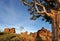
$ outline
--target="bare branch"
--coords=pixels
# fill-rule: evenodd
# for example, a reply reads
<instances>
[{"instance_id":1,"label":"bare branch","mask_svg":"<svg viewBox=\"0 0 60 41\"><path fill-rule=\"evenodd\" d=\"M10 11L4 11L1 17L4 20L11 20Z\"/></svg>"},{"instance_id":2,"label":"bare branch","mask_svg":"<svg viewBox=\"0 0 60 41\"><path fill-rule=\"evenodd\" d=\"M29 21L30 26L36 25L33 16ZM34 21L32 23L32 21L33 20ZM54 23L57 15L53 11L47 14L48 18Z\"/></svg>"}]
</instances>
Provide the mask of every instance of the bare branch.
<instances>
[{"instance_id":1,"label":"bare branch","mask_svg":"<svg viewBox=\"0 0 60 41\"><path fill-rule=\"evenodd\" d=\"M47 13L46 8L40 3L35 2L35 6L36 10L37 10L36 14L38 14L42 15L47 14L47 15L52 17L53 14L50 12L51 13ZM36 5L38 5L42 7L43 7L43 11L40 12L37 6Z\"/></svg>"},{"instance_id":2,"label":"bare branch","mask_svg":"<svg viewBox=\"0 0 60 41\"><path fill-rule=\"evenodd\" d=\"M35 7L35 8L37 12L36 13L40 14L38 13L43 14L47 11L46 10L45 7L40 3L35 2ZM36 5L40 5L39 6L43 7L43 11L41 11L41 13Z\"/></svg>"},{"instance_id":3,"label":"bare branch","mask_svg":"<svg viewBox=\"0 0 60 41\"><path fill-rule=\"evenodd\" d=\"M24 0L22 0L23 4L30 6L32 6L32 5Z\"/></svg>"},{"instance_id":4,"label":"bare branch","mask_svg":"<svg viewBox=\"0 0 60 41\"><path fill-rule=\"evenodd\" d=\"M34 5L34 6L36 10L35 14L39 14L42 15L47 14L47 15L52 17L53 14L50 12L50 14L47 12L45 6L43 5L39 2L39 3L35 1L37 0L32 0L33 4L31 4L29 2L23 1L23 3L33 8L34 9L32 6L33 5ZM43 11L39 11L39 7L38 9L37 5L41 7L42 7Z\"/></svg>"}]
</instances>

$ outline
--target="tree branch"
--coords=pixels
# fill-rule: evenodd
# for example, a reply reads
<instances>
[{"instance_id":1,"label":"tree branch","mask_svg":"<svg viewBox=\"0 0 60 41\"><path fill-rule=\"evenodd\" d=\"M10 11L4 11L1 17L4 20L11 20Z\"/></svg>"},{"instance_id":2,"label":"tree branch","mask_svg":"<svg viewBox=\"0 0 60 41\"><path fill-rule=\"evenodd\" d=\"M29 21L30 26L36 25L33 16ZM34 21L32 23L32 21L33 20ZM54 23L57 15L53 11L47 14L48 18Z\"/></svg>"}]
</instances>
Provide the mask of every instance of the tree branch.
<instances>
[{"instance_id":1,"label":"tree branch","mask_svg":"<svg viewBox=\"0 0 60 41\"><path fill-rule=\"evenodd\" d=\"M36 12L34 13L42 15L46 14L51 17L52 17L53 13L50 12L50 13L47 12L45 6L40 3L39 3L34 0L32 0L33 4L28 3L29 2L23 1L23 3L33 8L32 5L34 5L34 6L36 10ZM39 11L38 7L37 6L37 5L41 6L43 9L43 11Z\"/></svg>"},{"instance_id":2,"label":"tree branch","mask_svg":"<svg viewBox=\"0 0 60 41\"><path fill-rule=\"evenodd\" d=\"M28 6L32 6L32 5L24 0L25 1L21 0L23 3L24 4Z\"/></svg>"},{"instance_id":3,"label":"tree branch","mask_svg":"<svg viewBox=\"0 0 60 41\"><path fill-rule=\"evenodd\" d=\"M36 14L38 14L42 15L47 14L47 15L52 17L53 15L53 13L49 12L51 13L47 13L46 8L40 3L35 2L35 6L36 10L37 10ZM43 11L40 12L37 6L36 5L38 5L42 7L43 7Z\"/></svg>"}]
</instances>

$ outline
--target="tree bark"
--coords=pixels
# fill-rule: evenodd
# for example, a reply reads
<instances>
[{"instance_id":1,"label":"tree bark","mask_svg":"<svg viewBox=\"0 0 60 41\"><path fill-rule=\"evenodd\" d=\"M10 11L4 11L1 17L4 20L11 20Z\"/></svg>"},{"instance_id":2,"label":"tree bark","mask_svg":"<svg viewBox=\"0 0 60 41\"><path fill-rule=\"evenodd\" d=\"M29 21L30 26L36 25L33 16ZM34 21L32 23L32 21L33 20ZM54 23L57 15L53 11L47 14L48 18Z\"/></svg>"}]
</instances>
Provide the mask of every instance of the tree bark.
<instances>
[{"instance_id":1,"label":"tree bark","mask_svg":"<svg viewBox=\"0 0 60 41\"><path fill-rule=\"evenodd\" d=\"M52 41L60 41L60 33L59 35L60 31L60 27L59 29L60 22L59 24L60 20L59 17L60 19L59 15L60 17L60 11L53 11L53 15L54 15L52 19Z\"/></svg>"}]
</instances>

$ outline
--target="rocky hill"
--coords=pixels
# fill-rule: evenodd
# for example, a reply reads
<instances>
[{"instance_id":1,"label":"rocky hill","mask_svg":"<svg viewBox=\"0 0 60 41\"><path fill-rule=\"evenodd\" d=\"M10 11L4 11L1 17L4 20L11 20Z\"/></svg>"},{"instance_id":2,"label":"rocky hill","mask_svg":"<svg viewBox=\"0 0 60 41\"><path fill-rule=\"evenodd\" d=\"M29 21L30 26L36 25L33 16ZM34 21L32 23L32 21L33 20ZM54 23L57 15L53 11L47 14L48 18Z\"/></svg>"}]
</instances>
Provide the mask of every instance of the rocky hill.
<instances>
[{"instance_id":1,"label":"rocky hill","mask_svg":"<svg viewBox=\"0 0 60 41\"><path fill-rule=\"evenodd\" d=\"M15 29L14 28L8 29L10 28L5 28L3 33L0 33L0 41L8 41L6 40L11 41L52 41L52 33L48 30L43 27L41 28L43 29L41 29L36 32L32 33L32 32L29 34L27 34L27 32L22 33L24 32L20 33L22 34L17 34L15 33Z\"/></svg>"}]
</instances>

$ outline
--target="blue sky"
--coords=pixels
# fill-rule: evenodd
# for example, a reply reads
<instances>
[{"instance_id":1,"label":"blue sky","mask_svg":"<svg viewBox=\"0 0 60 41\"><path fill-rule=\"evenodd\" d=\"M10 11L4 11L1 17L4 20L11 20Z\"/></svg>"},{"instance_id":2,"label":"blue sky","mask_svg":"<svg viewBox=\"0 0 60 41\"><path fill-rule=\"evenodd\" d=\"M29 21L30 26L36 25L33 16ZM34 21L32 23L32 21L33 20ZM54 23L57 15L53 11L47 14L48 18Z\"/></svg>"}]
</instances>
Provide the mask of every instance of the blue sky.
<instances>
[{"instance_id":1,"label":"blue sky","mask_svg":"<svg viewBox=\"0 0 60 41\"><path fill-rule=\"evenodd\" d=\"M13 27L16 28L16 32L19 33L21 32L20 28L21 26L25 28L21 31L24 32L26 31L31 32L35 32L42 28L43 27L44 27L49 30L51 31L51 24L47 23L49 22L45 23L47 22L41 20L41 18L39 18L36 20L30 20L30 16L31 17L28 11L27 12L27 7L23 5L20 1L21 0L0 0L0 30L2 30L7 27L9 28Z\"/></svg>"}]
</instances>

